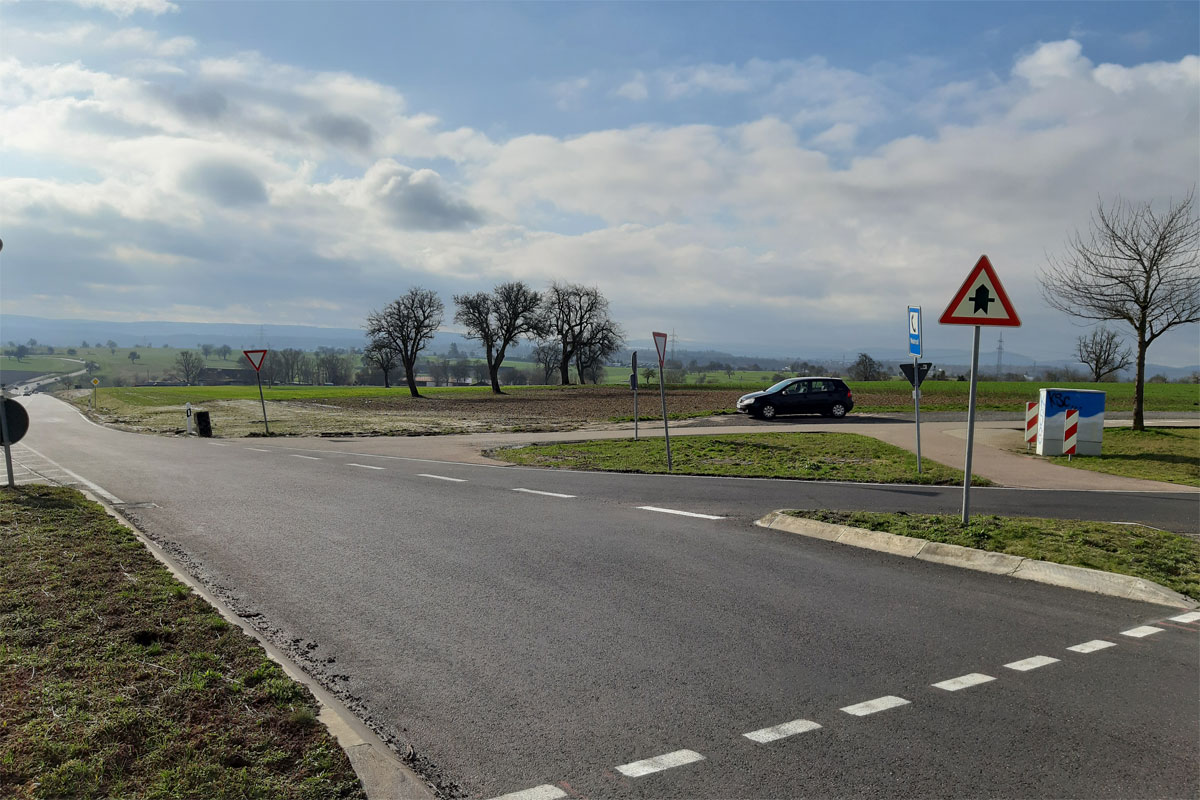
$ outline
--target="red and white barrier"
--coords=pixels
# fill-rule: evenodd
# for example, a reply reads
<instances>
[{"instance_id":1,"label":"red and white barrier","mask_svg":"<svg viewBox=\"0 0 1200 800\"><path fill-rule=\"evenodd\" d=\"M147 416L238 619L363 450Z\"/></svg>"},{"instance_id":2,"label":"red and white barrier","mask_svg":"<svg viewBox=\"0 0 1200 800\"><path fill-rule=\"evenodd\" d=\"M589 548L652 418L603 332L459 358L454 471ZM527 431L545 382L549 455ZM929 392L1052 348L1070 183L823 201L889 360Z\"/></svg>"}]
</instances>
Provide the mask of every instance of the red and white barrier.
<instances>
[{"instance_id":1,"label":"red and white barrier","mask_svg":"<svg viewBox=\"0 0 1200 800\"><path fill-rule=\"evenodd\" d=\"M1039 417L1038 412L1039 403L1036 401L1026 403L1025 426L1025 442L1027 446L1032 443L1036 443Z\"/></svg>"},{"instance_id":2,"label":"red and white barrier","mask_svg":"<svg viewBox=\"0 0 1200 800\"><path fill-rule=\"evenodd\" d=\"M1073 456L1076 452L1078 429L1078 423L1079 411L1076 409L1066 409L1066 414L1064 422L1064 437L1063 454Z\"/></svg>"}]
</instances>

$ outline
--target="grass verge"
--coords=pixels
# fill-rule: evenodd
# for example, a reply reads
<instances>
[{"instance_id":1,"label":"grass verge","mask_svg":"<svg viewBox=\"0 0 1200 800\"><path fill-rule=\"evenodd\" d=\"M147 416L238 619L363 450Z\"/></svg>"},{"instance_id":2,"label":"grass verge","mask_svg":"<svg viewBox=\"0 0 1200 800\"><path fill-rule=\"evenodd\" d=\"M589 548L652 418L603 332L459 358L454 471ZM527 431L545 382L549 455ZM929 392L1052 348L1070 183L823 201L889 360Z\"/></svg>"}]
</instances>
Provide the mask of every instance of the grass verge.
<instances>
[{"instance_id":1,"label":"grass verge","mask_svg":"<svg viewBox=\"0 0 1200 800\"><path fill-rule=\"evenodd\" d=\"M963 472L923 458L923 474L917 475L915 455L908 451L865 436L845 433L765 433L707 436L677 436L672 439L673 474L681 474L947 485L962 483ZM521 465L586 470L651 473L667 473L665 444L661 438L639 439L619 439L502 449L491 453L493 457ZM991 485L989 480L975 476L972 485Z\"/></svg>"},{"instance_id":2,"label":"grass verge","mask_svg":"<svg viewBox=\"0 0 1200 800\"><path fill-rule=\"evenodd\" d=\"M254 642L169 574L130 532L74 490L42 485L0 490L0 796L16 798L106 797L135 798L363 798L363 791L343 751L316 720L317 706L307 689L291 680Z\"/></svg>"},{"instance_id":3,"label":"grass verge","mask_svg":"<svg viewBox=\"0 0 1200 800\"><path fill-rule=\"evenodd\" d=\"M1034 518L1015 518L981 515L972 517L965 526L957 515L799 510L786 512L794 516L1041 560L1145 578L1195 599L1200 599L1200 542L1180 535L1139 526L1087 521Z\"/></svg>"},{"instance_id":4,"label":"grass verge","mask_svg":"<svg viewBox=\"0 0 1200 800\"><path fill-rule=\"evenodd\" d=\"M1071 467L1129 477L1169 482L1200 487L1200 428L1150 428L1140 432L1124 428L1106 428L1103 435L1101 456L1076 456L1072 461L1064 456L1050 458L1054 463Z\"/></svg>"}]
</instances>

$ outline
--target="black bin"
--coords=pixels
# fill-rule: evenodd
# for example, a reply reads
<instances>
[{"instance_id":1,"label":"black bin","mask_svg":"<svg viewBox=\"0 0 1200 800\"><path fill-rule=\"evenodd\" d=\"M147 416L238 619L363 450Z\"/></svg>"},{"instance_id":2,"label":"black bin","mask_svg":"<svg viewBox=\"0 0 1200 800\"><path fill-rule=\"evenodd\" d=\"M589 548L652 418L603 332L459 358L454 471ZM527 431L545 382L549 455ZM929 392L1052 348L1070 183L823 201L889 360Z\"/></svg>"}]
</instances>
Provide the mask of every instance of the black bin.
<instances>
[{"instance_id":1,"label":"black bin","mask_svg":"<svg viewBox=\"0 0 1200 800\"><path fill-rule=\"evenodd\" d=\"M199 437L212 438L212 430L210 416L210 412L198 410L193 412L194 419Z\"/></svg>"}]
</instances>

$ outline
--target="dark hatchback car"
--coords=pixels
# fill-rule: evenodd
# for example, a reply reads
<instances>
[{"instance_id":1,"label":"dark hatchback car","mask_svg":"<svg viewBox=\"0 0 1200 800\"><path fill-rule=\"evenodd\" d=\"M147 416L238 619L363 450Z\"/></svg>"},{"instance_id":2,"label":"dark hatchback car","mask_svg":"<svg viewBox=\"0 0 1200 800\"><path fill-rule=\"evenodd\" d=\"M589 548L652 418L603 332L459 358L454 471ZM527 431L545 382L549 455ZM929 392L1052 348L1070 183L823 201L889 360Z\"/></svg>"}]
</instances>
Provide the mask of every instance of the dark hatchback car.
<instances>
[{"instance_id":1,"label":"dark hatchback car","mask_svg":"<svg viewBox=\"0 0 1200 800\"><path fill-rule=\"evenodd\" d=\"M840 418L852 410L854 406L852 392L842 379L827 377L802 377L783 380L765 390L744 395L737 402L737 411L766 419L772 419L779 415L796 414L818 414Z\"/></svg>"}]
</instances>

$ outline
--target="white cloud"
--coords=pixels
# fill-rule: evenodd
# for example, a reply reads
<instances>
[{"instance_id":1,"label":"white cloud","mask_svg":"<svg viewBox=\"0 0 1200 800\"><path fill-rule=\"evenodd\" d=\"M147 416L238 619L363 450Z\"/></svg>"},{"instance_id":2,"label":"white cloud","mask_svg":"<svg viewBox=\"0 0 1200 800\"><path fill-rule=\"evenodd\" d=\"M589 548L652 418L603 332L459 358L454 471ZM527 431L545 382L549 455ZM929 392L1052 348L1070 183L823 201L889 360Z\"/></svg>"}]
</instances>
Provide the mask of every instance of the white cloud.
<instances>
[{"instance_id":1,"label":"white cloud","mask_svg":"<svg viewBox=\"0 0 1200 800\"><path fill-rule=\"evenodd\" d=\"M169 12L176 12L180 9L176 4L167 0L72 0L78 5L85 8L100 8L123 18L142 11L149 13L156 16Z\"/></svg>"},{"instance_id":2,"label":"white cloud","mask_svg":"<svg viewBox=\"0 0 1200 800\"><path fill-rule=\"evenodd\" d=\"M646 76L639 70L634 77L616 89L614 94L633 101L645 101L649 96L649 92L646 81Z\"/></svg>"}]
</instances>

